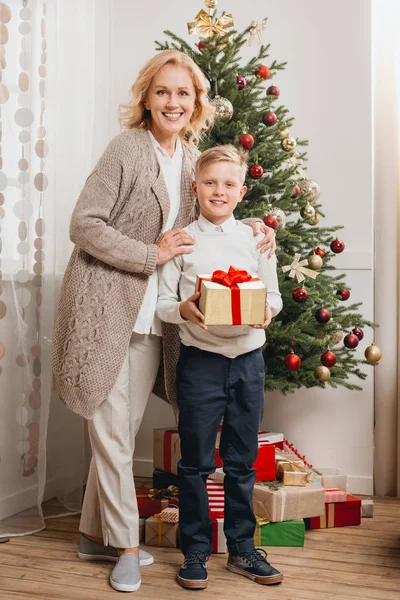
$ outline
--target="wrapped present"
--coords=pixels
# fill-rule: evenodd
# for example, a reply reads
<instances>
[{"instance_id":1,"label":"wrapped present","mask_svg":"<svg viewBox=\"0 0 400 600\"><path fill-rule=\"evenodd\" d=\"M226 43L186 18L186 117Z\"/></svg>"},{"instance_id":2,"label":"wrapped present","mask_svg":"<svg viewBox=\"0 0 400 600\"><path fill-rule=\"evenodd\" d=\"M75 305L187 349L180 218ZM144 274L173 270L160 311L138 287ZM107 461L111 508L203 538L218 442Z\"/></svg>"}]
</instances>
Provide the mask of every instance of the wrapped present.
<instances>
[{"instance_id":1,"label":"wrapped present","mask_svg":"<svg viewBox=\"0 0 400 600\"><path fill-rule=\"evenodd\" d=\"M178 547L178 541L179 523L171 523L162 521L161 518L152 516L146 520L145 529L145 539L146 545L152 546L173 547Z\"/></svg>"},{"instance_id":2,"label":"wrapped present","mask_svg":"<svg viewBox=\"0 0 400 600\"><path fill-rule=\"evenodd\" d=\"M314 468L315 473L321 476L321 484L323 488L329 489L334 488L338 488L347 493L347 476L341 473L338 469L332 468Z\"/></svg>"},{"instance_id":3,"label":"wrapped present","mask_svg":"<svg viewBox=\"0 0 400 600\"><path fill-rule=\"evenodd\" d=\"M267 431L260 431L258 434L259 445L262 442L276 445L275 447L283 450L284 442L284 437L283 433L278 433Z\"/></svg>"},{"instance_id":4,"label":"wrapped present","mask_svg":"<svg viewBox=\"0 0 400 600\"><path fill-rule=\"evenodd\" d=\"M144 543L145 539L145 523L146 519L144 518L139 518L139 543Z\"/></svg>"},{"instance_id":5,"label":"wrapped present","mask_svg":"<svg viewBox=\"0 0 400 600\"><path fill-rule=\"evenodd\" d=\"M154 429L153 436L153 459L154 469L165 471L170 473L177 474L177 464L181 457L180 446L180 441L178 429L170 428L163 428L159 429Z\"/></svg>"},{"instance_id":6,"label":"wrapped present","mask_svg":"<svg viewBox=\"0 0 400 600\"><path fill-rule=\"evenodd\" d=\"M206 487L208 498L209 508L209 512L211 517L224 518L224 503L225 501L224 486L223 482L213 481L208 478L206 481Z\"/></svg>"},{"instance_id":7,"label":"wrapped present","mask_svg":"<svg viewBox=\"0 0 400 600\"><path fill-rule=\"evenodd\" d=\"M258 449L258 455L253 467L256 471L256 481L267 481L274 480L276 476L275 451L275 445L264 439L259 434ZM219 450L220 430L217 436L217 445L215 458L216 466L221 467L223 466L223 462L219 454ZM217 476L216 480L221 480L221 476ZM272 434L275 435L282 435L280 434Z\"/></svg>"},{"instance_id":8,"label":"wrapped present","mask_svg":"<svg viewBox=\"0 0 400 600\"><path fill-rule=\"evenodd\" d=\"M225 474L222 467L220 467L216 469L215 472L209 475L208 478L209 479L214 481L223 482L225 477Z\"/></svg>"},{"instance_id":9,"label":"wrapped present","mask_svg":"<svg viewBox=\"0 0 400 600\"><path fill-rule=\"evenodd\" d=\"M364 518L362 517L372 518L374 513L374 505L373 500L369 498L370 499L363 499L361 502L361 517Z\"/></svg>"},{"instance_id":10,"label":"wrapped present","mask_svg":"<svg viewBox=\"0 0 400 600\"><path fill-rule=\"evenodd\" d=\"M282 480L285 486L306 486L308 478L308 474L305 468L304 462L296 457L295 455L282 453L276 448L275 454L277 473L277 479Z\"/></svg>"},{"instance_id":11,"label":"wrapped present","mask_svg":"<svg viewBox=\"0 0 400 600\"><path fill-rule=\"evenodd\" d=\"M160 512L165 508L169 506L177 507L179 504L179 499L176 497L165 498L160 497L156 498L151 494L149 489L137 489L136 491L137 501L138 505L139 517L149 517L155 514Z\"/></svg>"},{"instance_id":12,"label":"wrapped present","mask_svg":"<svg viewBox=\"0 0 400 600\"><path fill-rule=\"evenodd\" d=\"M346 502L342 502L325 504L325 509L323 515L318 517L313 517L309 519L308 526L311 529L321 529L335 527L339 527L356 525L360 525L361 521L361 500L349 494L347 494Z\"/></svg>"},{"instance_id":13,"label":"wrapped present","mask_svg":"<svg viewBox=\"0 0 400 600\"><path fill-rule=\"evenodd\" d=\"M157 488L159 489L166 488L171 485L178 486L178 475L165 471L157 469L153 469L153 488Z\"/></svg>"},{"instance_id":14,"label":"wrapped present","mask_svg":"<svg viewBox=\"0 0 400 600\"><path fill-rule=\"evenodd\" d=\"M266 299L267 291L264 285L258 277L250 275L247 271L241 270L231 266L228 272L218 270L211 274L198 275L196 282L196 291L201 293L199 300L199 308L204 316L204 325L251 325L264 323L265 319Z\"/></svg>"},{"instance_id":15,"label":"wrapped present","mask_svg":"<svg viewBox=\"0 0 400 600\"><path fill-rule=\"evenodd\" d=\"M276 485L274 489L265 485L254 485L253 502L253 509L256 514L267 519L272 522L277 522L300 519L313 516L323 515L325 506L324 500L325 494L325 490L321 487L316 486L311 483L307 483L306 487Z\"/></svg>"},{"instance_id":16,"label":"wrapped present","mask_svg":"<svg viewBox=\"0 0 400 600\"><path fill-rule=\"evenodd\" d=\"M226 539L223 528L224 528L224 519L213 516L212 519L212 553L226 553L227 549Z\"/></svg>"},{"instance_id":17,"label":"wrapped present","mask_svg":"<svg viewBox=\"0 0 400 600\"><path fill-rule=\"evenodd\" d=\"M267 519L256 515L256 528L254 536L254 541L256 546L293 546L300 547L304 546L305 526L303 519L294 520L272 523Z\"/></svg>"},{"instance_id":18,"label":"wrapped present","mask_svg":"<svg viewBox=\"0 0 400 600\"><path fill-rule=\"evenodd\" d=\"M328 489L330 488L326 489L325 490L325 503L327 503L346 502L347 498L347 493L342 490L338 488L334 488Z\"/></svg>"},{"instance_id":19,"label":"wrapped present","mask_svg":"<svg viewBox=\"0 0 400 600\"><path fill-rule=\"evenodd\" d=\"M285 438L283 442L283 446L282 450L286 453L288 453L294 455L298 458L302 460L304 464L308 469L312 469L312 465L308 462L305 456L306 455L301 455L301 454L295 447L295 446L286 439Z\"/></svg>"}]
</instances>

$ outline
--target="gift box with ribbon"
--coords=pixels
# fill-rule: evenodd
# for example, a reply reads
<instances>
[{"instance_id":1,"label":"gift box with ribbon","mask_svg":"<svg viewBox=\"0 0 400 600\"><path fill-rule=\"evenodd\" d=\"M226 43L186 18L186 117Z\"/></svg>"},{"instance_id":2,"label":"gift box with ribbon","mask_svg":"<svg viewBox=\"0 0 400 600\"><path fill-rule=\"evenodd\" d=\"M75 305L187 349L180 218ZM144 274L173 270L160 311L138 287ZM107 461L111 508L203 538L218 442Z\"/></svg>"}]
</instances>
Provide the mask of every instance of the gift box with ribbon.
<instances>
[{"instance_id":1,"label":"gift box with ribbon","mask_svg":"<svg viewBox=\"0 0 400 600\"><path fill-rule=\"evenodd\" d=\"M285 486L277 482L277 484L271 486L270 484L262 485L258 484L254 486L253 501L253 509L256 514L267 519L272 522L277 522L300 519L313 516L319 516L324 514L325 504L324 500L325 496L325 490L321 487L308 483L305 487L291 486Z\"/></svg>"},{"instance_id":2,"label":"gift box with ribbon","mask_svg":"<svg viewBox=\"0 0 400 600\"><path fill-rule=\"evenodd\" d=\"M199 301L199 308L204 316L204 325L249 325L262 324L265 320L266 298L267 290L258 277L250 275L247 271L238 269L231 266L227 272L218 270L211 274L198 274L196 282L196 292L202 292Z\"/></svg>"},{"instance_id":3,"label":"gift box with ribbon","mask_svg":"<svg viewBox=\"0 0 400 600\"><path fill-rule=\"evenodd\" d=\"M256 515L256 528L254 536L254 542L256 546L293 546L300 547L304 546L305 526L303 519L294 520L272 523L267 519Z\"/></svg>"},{"instance_id":4,"label":"gift box with ribbon","mask_svg":"<svg viewBox=\"0 0 400 600\"><path fill-rule=\"evenodd\" d=\"M212 519L212 553L225 553L227 550L227 546L226 539L223 528L224 528L224 520L225 519L213 516Z\"/></svg>"},{"instance_id":5,"label":"gift box with ribbon","mask_svg":"<svg viewBox=\"0 0 400 600\"><path fill-rule=\"evenodd\" d=\"M361 521L361 500L349 494L347 494L346 502L329 503L325 504L325 509L322 516L309 518L306 523L307 528L312 529L321 529L335 527L339 527L356 525L360 525Z\"/></svg>"},{"instance_id":6,"label":"gift box with ribbon","mask_svg":"<svg viewBox=\"0 0 400 600\"><path fill-rule=\"evenodd\" d=\"M342 490L338 488L334 488L328 489L325 488L325 503L327 503L346 502L347 498L347 493Z\"/></svg>"},{"instance_id":7,"label":"gift box with ribbon","mask_svg":"<svg viewBox=\"0 0 400 600\"><path fill-rule=\"evenodd\" d=\"M308 474L305 468L304 462L296 457L295 455L283 454L276 454L277 479L282 480L284 485L289 486L306 486L308 479Z\"/></svg>"},{"instance_id":8,"label":"gift box with ribbon","mask_svg":"<svg viewBox=\"0 0 400 600\"><path fill-rule=\"evenodd\" d=\"M136 492L139 515L141 517L149 517L169 506L173 506L177 507L179 504L179 499L177 494L168 493L168 490L161 490L137 489Z\"/></svg>"},{"instance_id":9,"label":"gift box with ribbon","mask_svg":"<svg viewBox=\"0 0 400 600\"><path fill-rule=\"evenodd\" d=\"M334 488L338 488L347 493L347 476L341 473L338 469L332 468L314 468L315 473L321 476L321 484L324 488L329 489Z\"/></svg>"},{"instance_id":10,"label":"gift box with ribbon","mask_svg":"<svg viewBox=\"0 0 400 600\"><path fill-rule=\"evenodd\" d=\"M145 539L146 545L152 546L173 547L177 547L178 545L179 523L172 523L163 521L160 517L151 516L146 520L145 531Z\"/></svg>"}]
</instances>

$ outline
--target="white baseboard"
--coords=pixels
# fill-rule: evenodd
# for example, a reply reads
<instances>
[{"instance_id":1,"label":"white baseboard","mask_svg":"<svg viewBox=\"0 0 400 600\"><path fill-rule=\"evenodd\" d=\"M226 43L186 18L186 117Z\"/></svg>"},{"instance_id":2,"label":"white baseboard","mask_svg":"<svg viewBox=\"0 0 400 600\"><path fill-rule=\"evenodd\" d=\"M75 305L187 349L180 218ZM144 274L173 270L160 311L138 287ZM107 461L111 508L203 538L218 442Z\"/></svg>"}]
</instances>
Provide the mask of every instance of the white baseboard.
<instances>
[{"instance_id":1,"label":"white baseboard","mask_svg":"<svg viewBox=\"0 0 400 600\"><path fill-rule=\"evenodd\" d=\"M348 488L348 492L357 495L373 495L374 487L373 477L355 476L347 476Z\"/></svg>"},{"instance_id":2,"label":"white baseboard","mask_svg":"<svg viewBox=\"0 0 400 600\"><path fill-rule=\"evenodd\" d=\"M153 459L138 458L134 458L133 463L133 471L135 476L140 477L152 477L153 473Z\"/></svg>"}]
</instances>

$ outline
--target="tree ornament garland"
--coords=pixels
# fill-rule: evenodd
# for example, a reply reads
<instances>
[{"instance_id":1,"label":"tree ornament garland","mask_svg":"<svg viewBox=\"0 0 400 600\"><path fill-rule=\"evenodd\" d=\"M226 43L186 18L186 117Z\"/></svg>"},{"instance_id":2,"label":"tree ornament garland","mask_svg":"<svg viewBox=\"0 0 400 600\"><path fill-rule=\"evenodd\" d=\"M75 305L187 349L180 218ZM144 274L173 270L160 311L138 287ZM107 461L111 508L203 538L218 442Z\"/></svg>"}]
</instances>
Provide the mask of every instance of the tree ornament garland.
<instances>
[{"instance_id":1,"label":"tree ornament garland","mask_svg":"<svg viewBox=\"0 0 400 600\"><path fill-rule=\"evenodd\" d=\"M341 290L337 290L336 294L339 298L339 300L344 301L348 300L350 297L350 291L346 288L345 288Z\"/></svg>"},{"instance_id":2,"label":"tree ornament garland","mask_svg":"<svg viewBox=\"0 0 400 600\"><path fill-rule=\"evenodd\" d=\"M341 253L345 249L345 245L343 241L336 238L336 239L332 241L330 245L331 251L337 254L337 253Z\"/></svg>"},{"instance_id":3,"label":"tree ornament garland","mask_svg":"<svg viewBox=\"0 0 400 600\"><path fill-rule=\"evenodd\" d=\"M345 346L350 349L353 349L357 347L359 343L359 339L355 334L351 333L350 333L345 336L345 337L343 341Z\"/></svg>"},{"instance_id":4,"label":"tree ornament garland","mask_svg":"<svg viewBox=\"0 0 400 600\"><path fill-rule=\"evenodd\" d=\"M255 73L258 76L264 79L265 80L269 78L271 74L270 70L267 66L263 65L260 65L260 66Z\"/></svg>"},{"instance_id":5,"label":"tree ornament garland","mask_svg":"<svg viewBox=\"0 0 400 600\"><path fill-rule=\"evenodd\" d=\"M264 114L263 119L264 124L269 127L275 125L277 121L277 116L274 112L270 111L268 111L268 112Z\"/></svg>"},{"instance_id":6,"label":"tree ornament garland","mask_svg":"<svg viewBox=\"0 0 400 600\"><path fill-rule=\"evenodd\" d=\"M315 369L314 374L315 378L320 382L323 383L327 382L330 378L331 377L331 373L329 369L325 366L320 366Z\"/></svg>"},{"instance_id":7,"label":"tree ornament garland","mask_svg":"<svg viewBox=\"0 0 400 600\"><path fill-rule=\"evenodd\" d=\"M297 302L298 303L302 303L306 301L308 299L309 295L306 289L302 287L298 287L293 291L292 296L293 300Z\"/></svg>"},{"instance_id":8,"label":"tree ornament garland","mask_svg":"<svg viewBox=\"0 0 400 600\"><path fill-rule=\"evenodd\" d=\"M299 369L301 365L301 360L299 356L292 351L291 352L291 353L286 356L284 362L285 362L285 366L291 371L295 371Z\"/></svg>"},{"instance_id":9,"label":"tree ornament garland","mask_svg":"<svg viewBox=\"0 0 400 600\"><path fill-rule=\"evenodd\" d=\"M240 136L239 141L240 145L245 149L251 149L254 145L254 139L252 135L247 133L245 133Z\"/></svg>"},{"instance_id":10,"label":"tree ornament garland","mask_svg":"<svg viewBox=\"0 0 400 600\"><path fill-rule=\"evenodd\" d=\"M308 263L310 267L314 270L320 270L323 266L323 261L321 257L318 255L314 254L309 257L308 258Z\"/></svg>"},{"instance_id":11,"label":"tree ornament garland","mask_svg":"<svg viewBox=\"0 0 400 600\"><path fill-rule=\"evenodd\" d=\"M216 117L223 121L228 121L232 118L233 114L233 106L231 102L227 99L218 95L216 95L212 100L211 98L210 103L215 109L215 113Z\"/></svg>"},{"instance_id":12,"label":"tree ornament garland","mask_svg":"<svg viewBox=\"0 0 400 600\"><path fill-rule=\"evenodd\" d=\"M331 318L331 314L329 310L325 308L321 308L315 313L315 317L318 322L322 324L327 323Z\"/></svg>"},{"instance_id":13,"label":"tree ornament garland","mask_svg":"<svg viewBox=\"0 0 400 600\"><path fill-rule=\"evenodd\" d=\"M326 367L332 367L336 364L337 358L335 353L329 350L328 350L322 354L320 359L322 364Z\"/></svg>"},{"instance_id":14,"label":"tree ornament garland","mask_svg":"<svg viewBox=\"0 0 400 600\"><path fill-rule=\"evenodd\" d=\"M352 333L357 336L360 341L363 339L364 335L363 331L360 328L356 327L354 329L353 327Z\"/></svg>"},{"instance_id":15,"label":"tree ornament garland","mask_svg":"<svg viewBox=\"0 0 400 600\"><path fill-rule=\"evenodd\" d=\"M366 348L364 355L367 361L374 363L375 363L379 362L382 357L382 352L380 348L376 345L373 342L371 345Z\"/></svg>"},{"instance_id":16,"label":"tree ornament garland","mask_svg":"<svg viewBox=\"0 0 400 600\"><path fill-rule=\"evenodd\" d=\"M276 86L274 85L272 85L266 89L266 95L274 95L275 97L279 97L280 93L280 89Z\"/></svg>"},{"instance_id":17,"label":"tree ornament garland","mask_svg":"<svg viewBox=\"0 0 400 600\"><path fill-rule=\"evenodd\" d=\"M256 164L252 166L251 166L249 170L249 174L251 178L258 180L259 179L263 176L264 171L262 167L260 165Z\"/></svg>"},{"instance_id":18,"label":"tree ornament garland","mask_svg":"<svg viewBox=\"0 0 400 600\"><path fill-rule=\"evenodd\" d=\"M282 139L281 144L282 148L287 152L291 152L292 151L296 148L297 144L295 138L289 136Z\"/></svg>"}]
</instances>

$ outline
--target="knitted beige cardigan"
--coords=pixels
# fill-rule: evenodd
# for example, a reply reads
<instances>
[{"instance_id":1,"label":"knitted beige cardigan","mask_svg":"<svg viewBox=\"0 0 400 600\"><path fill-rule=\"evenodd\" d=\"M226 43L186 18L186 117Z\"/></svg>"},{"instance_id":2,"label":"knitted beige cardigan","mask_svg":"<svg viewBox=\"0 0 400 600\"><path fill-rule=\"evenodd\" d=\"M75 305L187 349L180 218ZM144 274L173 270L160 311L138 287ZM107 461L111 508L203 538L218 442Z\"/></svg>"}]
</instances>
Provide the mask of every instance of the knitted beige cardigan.
<instances>
[{"instance_id":1,"label":"knitted beige cardigan","mask_svg":"<svg viewBox=\"0 0 400 600\"><path fill-rule=\"evenodd\" d=\"M147 130L126 130L112 140L85 184L73 213L70 228L70 239L76 244L66 270L61 290L54 330L52 354L53 385L59 397L71 410L88 419L92 418L96 409L108 396L119 374L145 293L149 277L156 269L157 253L156 242L167 220L170 207L167 189ZM163 352L163 361L154 392L170 402L176 410L175 387L175 370L179 352L178 326L163 324ZM180 208L174 227L184 227L196 218L196 206L191 187L198 150L183 143L183 155Z\"/></svg>"}]
</instances>

